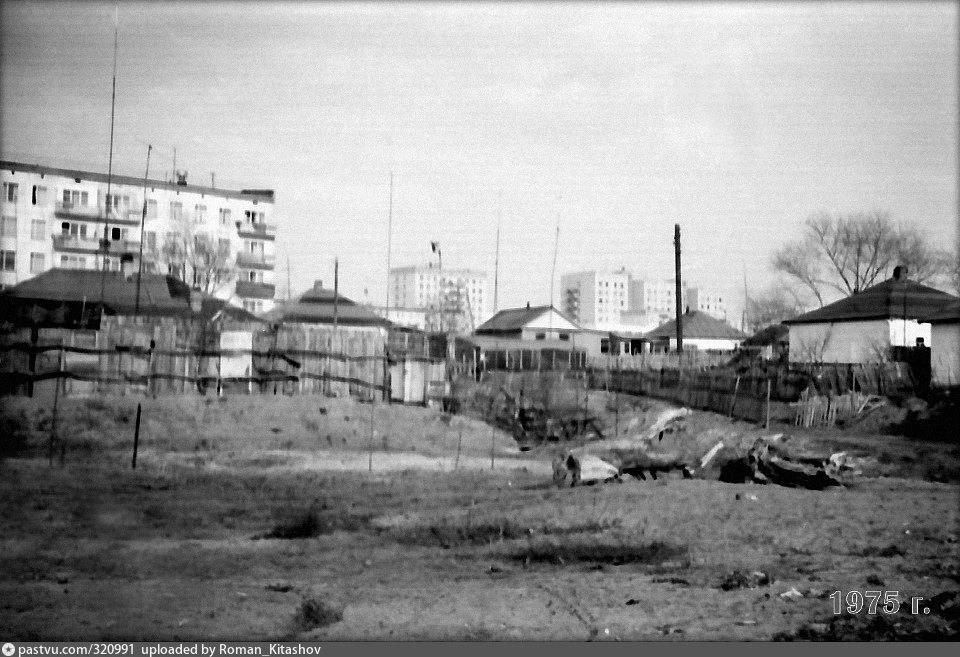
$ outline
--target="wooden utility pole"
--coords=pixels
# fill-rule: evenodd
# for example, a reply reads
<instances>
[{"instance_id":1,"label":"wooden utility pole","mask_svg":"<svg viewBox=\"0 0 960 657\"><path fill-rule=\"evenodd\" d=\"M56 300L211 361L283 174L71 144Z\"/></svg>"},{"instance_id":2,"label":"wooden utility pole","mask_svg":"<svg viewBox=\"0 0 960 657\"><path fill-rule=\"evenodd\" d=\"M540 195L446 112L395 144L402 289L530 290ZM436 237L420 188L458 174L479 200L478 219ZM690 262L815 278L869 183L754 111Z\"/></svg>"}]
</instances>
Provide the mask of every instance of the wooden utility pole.
<instances>
[{"instance_id":1,"label":"wooden utility pole","mask_svg":"<svg viewBox=\"0 0 960 657\"><path fill-rule=\"evenodd\" d=\"M152 145L148 145L148 149L143 188L143 202L141 222L138 269L138 274L136 286L135 309L134 315L136 320L139 316L140 301L141 289L141 281L143 270L143 244L145 240L145 235L144 231L148 205L147 192L147 186L149 171L150 154L152 149Z\"/></svg>"},{"instance_id":2,"label":"wooden utility pole","mask_svg":"<svg viewBox=\"0 0 960 657\"><path fill-rule=\"evenodd\" d=\"M334 333L336 338L338 327L339 298L338 291L338 258L335 258L334 290Z\"/></svg>"},{"instance_id":3,"label":"wooden utility pole","mask_svg":"<svg viewBox=\"0 0 960 657\"><path fill-rule=\"evenodd\" d=\"M682 326L682 295L681 272L681 247L680 228L679 224L675 224L674 244L675 246L675 276L676 316L676 326L677 352L682 354L682 339L683 335Z\"/></svg>"}]
</instances>

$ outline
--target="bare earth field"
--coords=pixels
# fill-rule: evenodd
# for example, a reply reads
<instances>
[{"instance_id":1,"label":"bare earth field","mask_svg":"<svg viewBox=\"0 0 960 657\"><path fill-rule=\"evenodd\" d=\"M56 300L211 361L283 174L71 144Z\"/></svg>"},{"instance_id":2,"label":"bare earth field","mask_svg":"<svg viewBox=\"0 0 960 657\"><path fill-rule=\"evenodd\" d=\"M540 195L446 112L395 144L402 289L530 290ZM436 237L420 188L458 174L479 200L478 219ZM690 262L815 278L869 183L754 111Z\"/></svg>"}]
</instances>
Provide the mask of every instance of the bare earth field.
<instances>
[{"instance_id":1,"label":"bare earth field","mask_svg":"<svg viewBox=\"0 0 960 657\"><path fill-rule=\"evenodd\" d=\"M828 455L839 450L873 459L862 475L845 479L843 487L812 491L677 477L559 489L552 483L550 450L519 451L511 437L476 420L415 408L318 397L142 398L61 399L52 467L47 464L51 411L27 399L1 399L4 457L0 464L0 626L18 640L275 640L628 640L911 639L956 639L959 635L960 452L957 445L892 436L773 428L803 451ZM903 606L896 615L832 614L831 592L897 591ZM684 434L670 439L711 443L720 434L761 435L757 427L695 411ZM661 403L624 399L617 422L635 429L649 423ZM144 407L137 469L130 468L137 401ZM909 597L924 596L931 613L910 614ZM591 408L605 405L603 393L591 393Z\"/></svg>"}]
</instances>

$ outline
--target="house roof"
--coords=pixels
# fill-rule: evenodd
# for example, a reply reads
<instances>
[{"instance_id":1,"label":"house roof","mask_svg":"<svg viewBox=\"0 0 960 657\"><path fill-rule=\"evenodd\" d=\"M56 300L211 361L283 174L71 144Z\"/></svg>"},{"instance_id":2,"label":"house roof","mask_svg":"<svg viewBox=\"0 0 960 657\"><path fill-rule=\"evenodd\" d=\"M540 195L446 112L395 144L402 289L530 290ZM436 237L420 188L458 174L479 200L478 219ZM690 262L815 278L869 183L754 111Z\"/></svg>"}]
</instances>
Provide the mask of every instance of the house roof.
<instances>
[{"instance_id":1,"label":"house roof","mask_svg":"<svg viewBox=\"0 0 960 657\"><path fill-rule=\"evenodd\" d=\"M748 336L732 326L701 311L687 311L682 317L682 335L684 339L721 339L742 340ZM655 340L676 337L676 319L665 323L646 334L646 338Z\"/></svg>"},{"instance_id":2,"label":"house roof","mask_svg":"<svg viewBox=\"0 0 960 657\"><path fill-rule=\"evenodd\" d=\"M552 309L565 319L576 326L576 322L563 313L559 311L551 305L515 308L502 310L475 329L475 333L485 333L518 331Z\"/></svg>"},{"instance_id":3,"label":"house roof","mask_svg":"<svg viewBox=\"0 0 960 657\"><path fill-rule=\"evenodd\" d=\"M55 268L42 273L0 293L0 305L7 309L12 305L26 312L11 312L34 323L51 324L68 323L65 316L50 311L65 305L75 306L75 317L82 317L84 310L95 311L100 302L102 285L104 310L107 315L132 315L137 309L137 290L136 275L128 277L119 272L111 271L60 269ZM190 303L192 294L201 294L200 312L195 316L204 322L219 314L231 321L242 323L260 323L264 321L244 309L212 296L192 291L185 283L172 276L145 274L141 278L139 312L142 316L173 316L186 317L194 314Z\"/></svg>"},{"instance_id":4,"label":"house roof","mask_svg":"<svg viewBox=\"0 0 960 657\"><path fill-rule=\"evenodd\" d=\"M917 319L933 315L955 302L960 301L957 297L910 280L890 278L865 290L820 308L785 321L784 324L822 323L879 319Z\"/></svg>"},{"instance_id":5,"label":"house roof","mask_svg":"<svg viewBox=\"0 0 960 657\"><path fill-rule=\"evenodd\" d=\"M98 305L102 296L106 314L132 314L136 308L137 276L126 277L120 272L53 268L3 291L0 296L4 303L21 304L31 302L46 305L53 303L83 304L92 307ZM141 279L139 311L145 315L181 315L190 313L190 288L180 280L170 276L144 274Z\"/></svg>"},{"instance_id":6,"label":"house roof","mask_svg":"<svg viewBox=\"0 0 960 657\"><path fill-rule=\"evenodd\" d=\"M743 346L766 346L788 341L789 337L789 329L783 322L765 327L743 341Z\"/></svg>"},{"instance_id":7,"label":"house roof","mask_svg":"<svg viewBox=\"0 0 960 657\"><path fill-rule=\"evenodd\" d=\"M960 323L960 301L948 305L944 308L937 312L921 319L921 321L933 324L948 323Z\"/></svg>"},{"instance_id":8,"label":"house roof","mask_svg":"<svg viewBox=\"0 0 960 657\"><path fill-rule=\"evenodd\" d=\"M338 326L392 326L392 323L346 297L328 289L313 287L295 300L279 304L266 315L270 320L293 323L333 324L336 313Z\"/></svg>"}]
</instances>

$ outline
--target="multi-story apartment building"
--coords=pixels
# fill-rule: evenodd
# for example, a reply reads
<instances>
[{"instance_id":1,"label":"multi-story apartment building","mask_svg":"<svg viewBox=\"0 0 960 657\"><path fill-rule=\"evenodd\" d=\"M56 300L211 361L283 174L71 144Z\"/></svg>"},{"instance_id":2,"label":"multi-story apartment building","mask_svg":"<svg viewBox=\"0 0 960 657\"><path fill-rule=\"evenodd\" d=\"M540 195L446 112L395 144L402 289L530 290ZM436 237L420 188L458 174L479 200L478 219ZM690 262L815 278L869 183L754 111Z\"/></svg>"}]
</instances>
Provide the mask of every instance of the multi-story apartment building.
<instances>
[{"instance_id":1,"label":"multi-story apartment building","mask_svg":"<svg viewBox=\"0 0 960 657\"><path fill-rule=\"evenodd\" d=\"M492 302L488 287L488 277L486 272L466 269L440 269L429 264L425 266L409 266L390 269L390 309L426 309L426 330L444 330L469 331L486 321L492 314Z\"/></svg>"},{"instance_id":2,"label":"multi-story apartment building","mask_svg":"<svg viewBox=\"0 0 960 657\"><path fill-rule=\"evenodd\" d=\"M583 326L602 330L627 331L650 328L670 319L675 313L675 280L638 280L623 268L615 272L586 271L561 275L561 303L563 310ZM699 286L690 286L682 290L682 306L694 310L701 310L719 319L725 319L726 306L723 302L722 293Z\"/></svg>"},{"instance_id":3,"label":"multi-story apartment building","mask_svg":"<svg viewBox=\"0 0 960 657\"><path fill-rule=\"evenodd\" d=\"M620 324L621 314L628 311L628 288L630 276L624 269L617 272L607 272L587 271L561 275L561 306L564 312L583 326L591 328L603 328Z\"/></svg>"},{"instance_id":4,"label":"multi-story apartment building","mask_svg":"<svg viewBox=\"0 0 960 657\"><path fill-rule=\"evenodd\" d=\"M637 310L645 313L661 315L671 319L676 313L675 299L676 291L676 279L664 279L662 280L634 280L631 285L631 303ZM683 287L681 294L681 309L702 311L718 319L726 320L727 306L723 299L723 293L718 290L698 285Z\"/></svg>"},{"instance_id":5,"label":"multi-story apartment building","mask_svg":"<svg viewBox=\"0 0 960 657\"><path fill-rule=\"evenodd\" d=\"M117 175L59 168L0 160L0 178L3 196L0 206L0 287L16 284L50 268L101 269L119 270L122 262L137 263L142 246L144 271L174 274L192 286L235 303L252 312L265 312L273 308L276 227L273 221L274 192L268 189L232 190L186 184L186 176L179 176L176 183Z\"/></svg>"}]
</instances>

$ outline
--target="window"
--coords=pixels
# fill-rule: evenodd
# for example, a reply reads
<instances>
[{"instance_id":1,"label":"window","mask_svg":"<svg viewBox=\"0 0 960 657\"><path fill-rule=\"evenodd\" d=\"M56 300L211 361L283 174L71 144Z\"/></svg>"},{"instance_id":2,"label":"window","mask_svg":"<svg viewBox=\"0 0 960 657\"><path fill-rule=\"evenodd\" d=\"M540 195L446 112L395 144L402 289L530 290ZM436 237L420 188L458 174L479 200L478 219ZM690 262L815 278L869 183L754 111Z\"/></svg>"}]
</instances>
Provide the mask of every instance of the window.
<instances>
[{"instance_id":1,"label":"window","mask_svg":"<svg viewBox=\"0 0 960 657\"><path fill-rule=\"evenodd\" d=\"M249 253L257 255L262 255L264 251L264 246L263 242L255 241L248 241L249 249Z\"/></svg>"},{"instance_id":2,"label":"window","mask_svg":"<svg viewBox=\"0 0 960 657\"><path fill-rule=\"evenodd\" d=\"M46 224L45 220L34 219L31 223L31 240L43 241L46 237Z\"/></svg>"},{"instance_id":3,"label":"window","mask_svg":"<svg viewBox=\"0 0 960 657\"><path fill-rule=\"evenodd\" d=\"M43 186L34 185L32 189L32 205L42 205L46 204L47 200L47 188Z\"/></svg>"},{"instance_id":4,"label":"window","mask_svg":"<svg viewBox=\"0 0 960 657\"><path fill-rule=\"evenodd\" d=\"M6 216L2 216L0 219L0 237L15 237L17 232L17 221L16 217Z\"/></svg>"},{"instance_id":5,"label":"window","mask_svg":"<svg viewBox=\"0 0 960 657\"><path fill-rule=\"evenodd\" d=\"M156 250L156 232L151 231L146 233L146 246L150 251Z\"/></svg>"},{"instance_id":6,"label":"window","mask_svg":"<svg viewBox=\"0 0 960 657\"><path fill-rule=\"evenodd\" d=\"M559 335L558 336L560 340L569 341L570 337L569 333L559 333Z\"/></svg>"},{"instance_id":7,"label":"window","mask_svg":"<svg viewBox=\"0 0 960 657\"><path fill-rule=\"evenodd\" d=\"M153 199L149 199L147 202L147 218L152 219L157 217L157 201Z\"/></svg>"},{"instance_id":8,"label":"window","mask_svg":"<svg viewBox=\"0 0 960 657\"><path fill-rule=\"evenodd\" d=\"M45 257L43 253L32 252L30 259L30 273L40 273L44 271L45 267Z\"/></svg>"},{"instance_id":9,"label":"window","mask_svg":"<svg viewBox=\"0 0 960 657\"><path fill-rule=\"evenodd\" d=\"M219 221L220 225L229 225L231 216L231 210L228 208L220 208L219 213Z\"/></svg>"},{"instance_id":10,"label":"window","mask_svg":"<svg viewBox=\"0 0 960 657\"><path fill-rule=\"evenodd\" d=\"M170 219L173 220L178 221L182 220L182 214L183 210L182 203L178 201L170 202Z\"/></svg>"},{"instance_id":11,"label":"window","mask_svg":"<svg viewBox=\"0 0 960 657\"><path fill-rule=\"evenodd\" d=\"M247 274L248 281L250 282L263 283L263 272L256 270L249 270Z\"/></svg>"},{"instance_id":12,"label":"window","mask_svg":"<svg viewBox=\"0 0 960 657\"><path fill-rule=\"evenodd\" d=\"M18 184L12 183L3 183L3 200L10 203L16 203L18 198Z\"/></svg>"},{"instance_id":13,"label":"window","mask_svg":"<svg viewBox=\"0 0 960 657\"><path fill-rule=\"evenodd\" d=\"M111 240L115 241L119 241L121 238L121 229L117 227L113 227L110 234Z\"/></svg>"},{"instance_id":14,"label":"window","mask_svg":"<svg viewBox=\"0 0 960 657\"><path fill-rule=\"evenodd\" d=\"M218 252L221 254L229 254L230 250L230 240L225 238L220 238L218 241Z\"/></svg>"},{"instance_id":15,"label":"window","mask_svg":"<svg viewBox=\"0 0 960 657\"><path fill-rule=\"evenodd\" d=\"M535 338L537 340L545 340L546 336L547 335L543 332L539 332L541 333L536 333Z\"/></svg>"},{"instance_id":16,"label":"window","mask_svg":"<svg viewBox=\"0 0 960 657\"><path fill-rule=\"evenodd\" d=\"M16 255L15 251L9 250L0 250L0 271L15 271L16 261Z\"/></svg>"},{"instance_id":17,"label":"window","mask_svg":"<svg viewBox=\"0 0 960 657\"><path fill-rule=\"evenodd\" d=\"M86 258L81 256L71 255L61 255L61 268L82 269L86 269Z\"/></svg>"},{"instance_id":18,"label":"window","mask_svg":"<svg viewBox=\"0 0 960 657\"><path fill-rule=\"evenodd\" d=\"M246 223L253 224L263 223L265 215L264 212L259 212L249 210L245 212L245 219Z\"/></svg>"},{"instance_id":19,"label":"window","mask_svg":"<svg viewBox=\"0 0 960 657\"><path fill-rule=\"evenodd\" d=\"M79 206L77 205L86 206L88 203L89 195L87 191L64 189L62 195L63 205L68 207Z\"/></svg>"},{"instance_id":20,"label":"window","mask_svg":"<svg viewBox=\"0 0 960 657\"><path fill-rule=\"evenodd\" d=\"M206 206L201 204L195 205L195 210L194 219L195 223L203 223L205 220L206 210Z\"/></svg>"},{"instance_id":21,"label":"window","mask_svg":"<svg viewBox=\"0 0 960 657\"><path fill-rule=\"evenodd\" d=\"M600 351L602 354L606 354L610 352L610 342L609 338L601 338L600 343Z\"/></svg>"},{"instance_id":22,"label":"window","mask_svg":"<svg viewBox=\"0 0 960 657\"><path fill-rule=\"evenodd\" d=\"M129 210L130 202L130 197L113 194L108 194L106 197L106 204L108 209L115 213L125 213Z\"/></svg>"}]
</instances>

